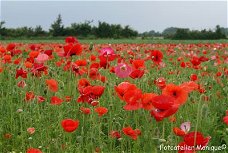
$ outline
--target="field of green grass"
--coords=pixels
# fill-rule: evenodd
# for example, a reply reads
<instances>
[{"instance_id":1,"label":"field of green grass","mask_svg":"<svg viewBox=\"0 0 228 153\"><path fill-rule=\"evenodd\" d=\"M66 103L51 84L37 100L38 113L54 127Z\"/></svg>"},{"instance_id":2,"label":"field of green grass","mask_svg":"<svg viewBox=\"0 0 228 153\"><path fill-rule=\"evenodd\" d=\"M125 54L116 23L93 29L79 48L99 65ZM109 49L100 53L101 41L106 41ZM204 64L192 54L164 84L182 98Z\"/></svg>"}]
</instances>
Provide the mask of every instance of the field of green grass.
<instances>
[{"instance_id":1,"label":"field of green grass","mask_svg":"<svg viewBox=\"0 0 228 153\"><path fill-rule=\"evenodd\" d=\"M121 43L132 44L136 43L137 44L141 44L146 43L144 44L156 43L160 43L164 44L171 43L175 44L179 43L183 44L194 43L227 43L228 41L228 39L220 40L175 40L163 39L159 40L149 39L143 39L139 38L137 39L84 39L78 40L82 43L86 43L103 44L117 44ZM62 39L29 39L31 40L25 39L12 39L8 40L0 40L0 42L7 43L13 42L28 43L64 43L64 40Z\"/></svg>"}]
</instances>

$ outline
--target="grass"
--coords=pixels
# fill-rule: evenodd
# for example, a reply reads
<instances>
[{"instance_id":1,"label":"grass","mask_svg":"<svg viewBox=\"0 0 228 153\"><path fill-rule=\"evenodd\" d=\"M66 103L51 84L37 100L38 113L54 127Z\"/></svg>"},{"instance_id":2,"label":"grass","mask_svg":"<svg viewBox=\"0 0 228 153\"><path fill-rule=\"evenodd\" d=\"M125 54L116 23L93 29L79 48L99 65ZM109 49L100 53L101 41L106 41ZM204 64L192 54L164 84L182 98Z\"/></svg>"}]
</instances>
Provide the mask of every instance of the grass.
<instances>
[{"instance_id":1,"label":"grass","mask_svg":"<svg viewBox=\"0 0 228 153\"><path fill-rule=\"evenodd\" d=\"M176 59L181 55L181 51L185 51L188 46L182 44L189 43L206 43L204 42L217 43L226 42L225 40L217 41L193 41L147 40L97 40L92 42L96 44L103 43L115 43L111 46L115 49L121 47L125 59L128 60L132 57L124 52L135 47L130 44L124 46L119 44L124 43L181 43L181 48L174 48L178 53L170 57L166 53L167 49L167 45L155 46L155 49L161 50L164 54L164 60L166 67L159 70L155 67L151 67L153 61L146 61L146 69L149 71L140 79L133 79L129 78L125 79L117 78L115 74L109 72L109 70L99 69L99 73L108 78L108 81L104 83L100 81L90 79L88 75L76 76L69 71L63 71L63 66L57 67L54 63L62 59L55 55L54 58L46 63L48 67L48 75L42 75L42 77L34 77L29 73L27 79L20 78L15 79L16 68L22 67L29 72L30 70L25 68L23 63L16 65L12 63L1 63L4 70L0 75L0 95L1 99L0 106L0 152L4 153L13 152L25 152L29 147L38 148L45 153L91 153L100 150L105 153L117 153L121 152L130 153L153 153L168 152L164 150L159 150L160 145L166 145L175 146L182 141L181 137L175 136L172 130L174 127L178 127L184 122L191 121L191 131L199 131L206 136L212 136L209 146L220 146L228 143L228 134L227 127L222 121L228 106L227 100L228 92L227 76L225 76L223 69L228 67L225 63L218 66L214 66L212 61L201 63L202 67L207 67L207 70L199 70L191 68L184 68L180 67ZM173 83L177 85L189 81L189 76L194 73L199 76L199 82L206 90L205 94L195 91L189 94L186 104L180 107L179 111L175 114L176 122L170 122L168 118L160 122L156 122L149 112L142 109L135 111L127 111L123 110L124 102L117 97L114 86L124 81L128 81L133 83L145 93L150 92L159 94L161 92L152 82L159 77L165 77L167 83ZM99 117L94 111L92 106L75 102L79 95L77 88L77 84L80 78L88 78L92 85L100 85L105 86L105 91L99 100L99 105L106 107L110 111L102 117ZM116 130L121 131L122 128L127 126L140 129L142 133L135 141L123 134L120 140L110 138L109 133L112 130ZM73 133L68 133L63 130L60 124L64 118L78 119L80 122L79 128ZM25 101L25 93L32 90L36 95L40 95L46 98L45 102L38 104L36 98L29 102ZM59 86L59 91L55 93L49 91L44 81L51 78L57 79ZM65 96L72 96L71 102L64 102L58 106L54 106L50 104L50 97L54 95L64 99ZM92 52L86 52L79 56L72 57L72 61L80 59L88 59L91 54L97 55L96 51L101 46L95 45ZM54 42L63 43L62 41L11 40L13 41L3 41L4 44L11 42L34 43L50 43ZM201 51L206 50L209 52L206 56L210 58L213 47L196 47L195 51L200 50L199 56L203 55ZM92 112L90 115L84 115L78 110L82 105L91 108ZM153 48L150 44L144 46L140 46L141 52L137 53L144 56L144 50ZM24 89L17 87L17 83L22 80L25 80L27 85ZM224 56L228 46L225 46L218 52L220 57ZM35 127L36 131L31 136L26 130L30 127ZM19 55L25 60L28 56L28 52L24 52L23 56ZM215 77L218 71L223 72L222 77ZM25 46L19 47L23 50L31 51ZM10 133L12 137L8 139L3 136ZM81 43L88 43L92 40L82 40ZM183 57L185 61L189 61L189 57ZM116 66L116 62L111 62L111 66ZM208 72L206 76L200 75L204 72ZM22 109L22 112L18 112L17 109ZM49 48L50 46L44 46L42 48ZM220 151L226 153L227 149ZM173 63L169 60L173 58ZM205 100L206 96L210 100ZM89 64L85 67L89 68ZM118 54L123 54L119 51Z\"/></svg>"},{"instance_id":2,"label":"grass","mask_svg":"<svg viewBox=\"0 0 228 153\"><path fill-rule=\"evenodd\" d=\"M160 40L148 39L142 39L139 38L135 39L84 39L78 40L82 43L86 43L85 44L89 43L98 44L118 44L122 43L129 44L147 44L156 43L167 44L171 43L176 44L182 43L180 44L198 43L227 43L228 41L228 39L218 40L174 40L164 39ZM64 43L64 40L62 39L58 39L54 40L50 39L45 40L41 39L34 39L30 40L26 39L11 39L9 40L0 40L0 42L7 43L13 42L26 43Z\"/></svg>"}]
</instances>

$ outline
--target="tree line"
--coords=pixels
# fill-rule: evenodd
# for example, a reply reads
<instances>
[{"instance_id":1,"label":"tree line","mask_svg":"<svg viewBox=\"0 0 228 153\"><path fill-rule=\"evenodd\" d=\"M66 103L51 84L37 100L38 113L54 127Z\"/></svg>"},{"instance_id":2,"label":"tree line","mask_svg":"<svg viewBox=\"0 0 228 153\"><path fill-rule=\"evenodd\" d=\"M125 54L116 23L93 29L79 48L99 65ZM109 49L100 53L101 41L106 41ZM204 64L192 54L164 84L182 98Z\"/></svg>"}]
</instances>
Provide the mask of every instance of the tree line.
<instances>
[{"instance_id":1,"label":"tree line","mask_svg":"<svg viewBox=\"0 0 228 153\"><path fill-rule=\"evenodd\" d=\"M228 37L228 28L224 28L217 25L214 30L209 29L209 30L203 29L205 30L192 30L185 28L169 27L162 31L164 32L157 32L153 30L146 32L140 33L129 26L130 25L123 26L119 24L110 24L106 22L99 21L97 26L92 25L93 21L86 21L82 23L73 23L69 26L65 27L62 22L62 18L60 14L59 14L55 21L51 25L49 30L45 30L39 25L34 28L30 27L11 28L7 28L4 26L5 22L3 21L0 22L0 39L15 38L20 38L45 37L45 38L49 37L51 38L65 36L75 36L79 38L93 39L94 38L131 38L140 37L143 39L149 39L157 37L168 39L175 39L179 40L188 39L224 39Z\"/></svg>"},{"instance_id":2,"label":"tree line","mask_svg":"<svg viewBox=\"0 0 228 153\"><path fill-rule=\"evenodd\" d=\"M71 35L72 36L76 36L80 38L131 38L136 37L138 36L138 32L130 27L129 25L123 26L119 24L111 24L104 22L99 21L97 26L93 26L90 24L94 21L86 21L82 23L72 23L70 26L66 27L63 24L61 15L58 15L57 19L52 23L50 28L49 31L45 31L40 25L35 27L36 28L28 27L12 28L8 28L4 27L5 22L2 21L0 24L0 34L2 38L15 38L24 37L28 38L33 37L56 37L67 36Z\"/></svg>"},{"instance_id":3,"label":"tree line","mask_svg":"<svg viewBox=\"0 0 228 153\"><path fill-rule=\"evenodd\" d=\"M167 28L160 33L153 30L149 31L150 32L145 32L139 35L143 38L158 37L163 37L166 39L183 40L190 40L197 39L201 40L220 39L226 39L228 36L228 28L221 27L218 25L217 25L214 30L209 29L209 30L204 29L202 30L191 30L187 28L183 28L171 27Z\"/></svg>"}]
</instances>

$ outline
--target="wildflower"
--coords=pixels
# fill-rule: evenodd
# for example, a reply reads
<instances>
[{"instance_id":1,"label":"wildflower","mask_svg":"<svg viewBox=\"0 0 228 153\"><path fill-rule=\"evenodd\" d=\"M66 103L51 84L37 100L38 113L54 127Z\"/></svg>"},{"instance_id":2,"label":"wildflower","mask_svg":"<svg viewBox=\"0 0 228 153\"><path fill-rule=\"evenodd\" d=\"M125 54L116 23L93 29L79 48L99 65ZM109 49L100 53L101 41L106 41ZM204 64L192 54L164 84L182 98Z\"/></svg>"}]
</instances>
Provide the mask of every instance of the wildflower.
<instances>
[{"instance_id":1,"label":"wildflower","mask_svg":"<svg viewBox=\"0 0 228 153\"><path fill-rule=\"evenodd\" d=\"M64 119L63 121L62 119L61 125L64 130L64 131L69 132L73 132L77 129L79 125L79 121L77 120L68 119Z\"/></svg>"},{"instance_id":2,"label":"wildflower","mask_svg":"<svg viewBox=\"0 0 228 153\"><path fill-rule=\"evenodd\" d=\"M130 137L134 140L137 140L138 136L141 135L141 131L138 129L133 130L131 127L124 127L122 130L124 134Z\"/></svg>"},{"instance_id":3,"label":"wildflower","mask_svg":"<svg viewBox=\"0 0 228 153\"><path fill-rule=\"evenodd\" d=\"M35 58L35 61L38 63L42 63L46 62L49 58L49 56L47 54L41 53Z\"/></svg>"},{"instance_id":4,"label":"wildflower","mask_svg":"<svg viewBox=\"0 0 228 153\"><path fill-rule=\"evenodd\" d=\"M95 107L95 112L98 113L99 118L100 117L107 113L108 111L108 109L104 107L97 107L96 109Z\"/></svg>"},{"instance_id":5,"label":"wildflower","mask_svg":"<svg viewBox=\"0 0 228 153\"><path fill-rule=\"evenodd\" d=\"M33 127L31 127L27 129L27 132L31 135L35 133L35 128Z\"/></svg>"},{"instance_id":6,"label":"wildflower","mask_svg":"<svg viewBox=\"0 0 228 153\"><path fill-rule=\"evenodd\" d=\"M115 73L118 77L123 78L124 78L128 77L131 73L132 72L132 68L126 64L122 63L119 63L115 68Z\"/></svg>"},{"instance_id":7,"label":"wildflower","mask_svg":"<svg viewBox=\"0 0 228 153\"><path fill-rule=\"evenodd\" d=\"M57 92L58 90L58 85L57 81L53 79L48 79L50 80L46 80L46 84L48 85L49 90L51 90L53 92Z\"/></svg>"},{"instance_id":8,"label":"wildflower","mask_svg":"<svg viewBox=\"0 0 228 153\"><path fill-rule=\"evenodd\" d=\"M51 99L51 105L61 105L63 101L63 100L56 96L52 96Z\"/></svg>"},{"instance_id":9,"label":"wildflower","mask_svg":"<svg viewBox=\"0 0 228 153\"><path fill-rule=\"evenodd\" d=\"M162 90L162 94L165 95L173 97L175 99L175 103L177 104L181 104L180 105L185 103L187 99L188 95L188 94L184 89L179 86L173 84L169 84Z\"/></svg>"}]
</instances>

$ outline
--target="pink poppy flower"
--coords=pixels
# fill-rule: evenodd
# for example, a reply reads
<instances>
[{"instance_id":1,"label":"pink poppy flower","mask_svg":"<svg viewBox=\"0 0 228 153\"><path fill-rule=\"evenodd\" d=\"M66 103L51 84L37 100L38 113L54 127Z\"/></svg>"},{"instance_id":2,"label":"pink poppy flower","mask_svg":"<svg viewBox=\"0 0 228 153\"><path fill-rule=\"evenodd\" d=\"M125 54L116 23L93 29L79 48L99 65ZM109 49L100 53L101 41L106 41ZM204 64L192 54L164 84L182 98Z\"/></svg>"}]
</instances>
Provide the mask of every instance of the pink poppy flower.
<instances>
[{"instance_id":1,"label":"pink poppy flower","mask_svg":"<svg viewBox=\"0 0 228 153\"><path fill-rule=\"evenodd\" d=\"M180 127L182 131L183 130L186 134L187 133L190 131L191 126L191 122L186 122L182 123Z\"/></svg>"},{"instance_id":2,"label":"pink poppy flower","mask_svg":"<svg viewBox=\"0 0 228 153\"><path fill-rule=\"evenodd\" d=\"M116 56L115 52L114 51L111 47L105 47L107 48L102 48L99 52L99 58L101 59L105 59L109 61L111 61L115 60Z\"/></svg>"},{"instance_id":3,"label":"pink poppy flower","mask_svg":"<svg viewBox=\"0 0 228 153\"><path fill-rule=\"evenodd\" d=\"M100 55L101 56L106 55L110 55L114 54L114 50L110 47L105 47L107 48L103 48L99 51Z\"/></svg>"},{"instance_id":4,"label":"pink poppy flower","mask_svg":"<svg viewBox=\"0 0 228 153\"><path fill-rule=\"evenodd\" d=\"M115 68L115 74L120 78L124 78L128 77L131 73L132 72L132 68L128 65L123 63L119 63Z\"/></svg>"},{"instance_id":5,"label":"pink poppy flower","mask_svg":"<svg viewBox=\"0 0 228 153\"><path fill-rule=\"evenodd\" d=\"M31 127L27 129L27 132L31 135L35 133L35 128L33 127Z\"/></svg>"},{"instance_id":6,"label":"pink poppy flower","mask_svg":"<svg viewBox=\"0 0 228 153\"><path fill-rule=\"evenodd\" d=\"M35 58L36 62L38 63L42 63L46 62L49 58L49 56L47 54L41 53L36 57L38 58Z\"/></svg>"}]
</instances>

